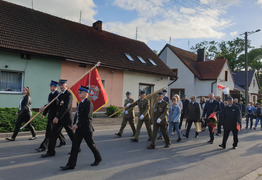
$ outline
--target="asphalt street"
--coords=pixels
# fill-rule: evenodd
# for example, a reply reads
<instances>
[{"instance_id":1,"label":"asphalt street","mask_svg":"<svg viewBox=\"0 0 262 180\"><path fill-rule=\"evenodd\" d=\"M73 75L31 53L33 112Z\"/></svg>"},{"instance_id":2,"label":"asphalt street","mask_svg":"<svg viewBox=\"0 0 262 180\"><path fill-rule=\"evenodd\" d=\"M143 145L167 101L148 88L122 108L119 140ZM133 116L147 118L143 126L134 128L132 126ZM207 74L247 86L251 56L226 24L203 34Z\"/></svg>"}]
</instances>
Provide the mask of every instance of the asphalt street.
<instances>
[{"instance_id":1,"label":"asphalt street","mask_svg":"<svg viewBox=\"0 0 262 180\"><path fill-rule=\"evenodd\" d=\"M147 135L144 124L138 143L130 142L131 130L128 124L123 135L120 139L113 134L118 131L120 125L120 120L118 125L107 125L100 126L96 123L95 128L94 139L101 153L103 160L99 166L95 167L89 166L94 160L92 153L83 140L81 147L82 151L79 153L77 165L75 170L61 171L59 167L67 164L68 156L71 146L71 142L66 134L67 145L56 149L56 157L41 158L41 153L35 152L34 148L38 147L45 136L39 134L37 139L32 141L28 140L29 136L18 136L15 142L7 142L2 136L0 139L0 180L10 180L17 179L21 180L48 179L53 180L58 179L69 180L73 179L108 180L161 179L194 180L217 179L229 180L238 179L260 179L262 174L262 143L261 141L262 133L261 129L257 130L243 129L239 135L239 145L237 150L232 149L232 133L230 136L225 151L217 146L222 142L222 137L215 137L214 144L207 144L208 139L208 131L202 132L198 138L194 138L194 126L188 139L183 138L180 143L174 142L177 138L176 134L171 137L172 143L171 147L167 149L162 147L164 146L164 140L157 140L157 145L155 150L149 150L145 148L149 144Z\"/></svg>"}]
</instances>

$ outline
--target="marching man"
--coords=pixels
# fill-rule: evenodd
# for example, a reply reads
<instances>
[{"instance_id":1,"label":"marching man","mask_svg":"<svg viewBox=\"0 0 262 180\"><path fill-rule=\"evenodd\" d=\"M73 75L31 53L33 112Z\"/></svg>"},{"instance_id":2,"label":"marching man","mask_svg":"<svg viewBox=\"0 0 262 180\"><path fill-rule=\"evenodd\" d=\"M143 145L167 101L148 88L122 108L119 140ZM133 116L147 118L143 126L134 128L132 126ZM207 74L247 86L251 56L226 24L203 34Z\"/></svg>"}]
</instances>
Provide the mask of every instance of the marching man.
<instances>
[{"instance_id":1,"label":"marching man","mask_svg":"<svg viewBox=\"0 0 262 180\"><path fill-rule=\"evenodd\" d=\"M87 99L89 94L89 88L84 86L81 86L79 90L79 97L81 101L78 106L77 115L77 120L73 126L72 125L72 130L76 132L75 133L72 145L71 152L68 162L66 166L63 166L59 167L63 170L65 170L74 169L76 165L78 154L82 140L85 139L86 142L89 148L90 148L94 155L95 159L94 163L91 164L91 166L97 166L102 160L100 153L96 147L96 146L93 140L93 133L94 129L92 125L93 107L93 105L91 101Z\"/></svg>"}]
</instances>

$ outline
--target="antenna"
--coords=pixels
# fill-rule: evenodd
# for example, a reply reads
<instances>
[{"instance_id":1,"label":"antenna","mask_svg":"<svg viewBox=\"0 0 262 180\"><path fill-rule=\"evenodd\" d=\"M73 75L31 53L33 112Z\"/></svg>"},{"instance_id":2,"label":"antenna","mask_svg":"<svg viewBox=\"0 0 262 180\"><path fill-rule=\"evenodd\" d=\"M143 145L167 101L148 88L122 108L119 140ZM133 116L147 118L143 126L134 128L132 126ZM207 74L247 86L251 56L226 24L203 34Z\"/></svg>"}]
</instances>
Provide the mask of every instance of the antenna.
<instances>
[{"instance_id":1,"label":"antenna","mask_svg":"<svg viewBox=\"0 0 262 180\"><path fill-rule=\"evenodd\" d=\"M189 52L190 45L190 41L188 41L188 50Z\"/></svg>"},{"instance_id":2,"label":"antenna","mask_svg":"<svg viewBox=\"0 0 262 180\"><path fill-rule=\"evenodd\" d=\"M171 35L169 39L169 44L171 44Z\"/></svg>"},{"instance_id":3,"label":"antenna","mask_svg":"<svg viewBox=\"0 0 262 180\"><path fill-rule=\"evenodd\" d=\"M34 9L33 6L33 0L31 0L32 9Z\"/></svg>"},{"instance_id":4,"label":"antenna","mask_svg":"<svg viewBox=\"0 0 262 180\"><path fill-rule=\"evenodd\" d=\"M137 39L138 31L138 27L136 27L136 41Z\"/></svg>"},{"instance_id":5,"label":"antenna","mask_svg":"<svg viewBox=\"0 0 262 180\"><path fill-rule=\"evenodd\" d=\"M80 10L80 14L79 23L81 23L82 10Z\"/></svg>"}]
</instances>

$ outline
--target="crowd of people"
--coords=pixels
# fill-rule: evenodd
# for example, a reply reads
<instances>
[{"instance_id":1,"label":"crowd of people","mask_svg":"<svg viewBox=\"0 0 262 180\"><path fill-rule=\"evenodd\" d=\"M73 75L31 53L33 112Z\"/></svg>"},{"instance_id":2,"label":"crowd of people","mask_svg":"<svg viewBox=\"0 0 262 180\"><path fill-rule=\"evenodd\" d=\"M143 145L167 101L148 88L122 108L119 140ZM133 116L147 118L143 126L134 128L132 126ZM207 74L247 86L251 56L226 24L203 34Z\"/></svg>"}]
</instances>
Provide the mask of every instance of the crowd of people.
<instances>
[{"instance_id":1,"label":"crowd of people","mask_svg":"<svg viewBox=\"0 0 262 180\"><path fill-rule=\"evenodd\" d=\"M175 94L170 101L166 95L168 91L164 90L158 93L157 101L155 103L153 107L153 117L150 117L150 104L144 91L140 91L140 99L134 103L130 92L126 93L126 99L124 104L125 108L122 124L117 136L121 137L126 126L127 122L129 122L132 128L133 134L132 142L139 142L139 136L143 122L145 122L148 135L148 141L152 142L146 148L154 150L156 138L160 141L163 137L165 141L165 148L168 148L171 144L170 140L176 131L177 137L176 142L181 142L182 137L189 138L190 131L193 123L196 127L195 138L198 138L199 134L207 129L209 132L209 141L206 143L213 144L215 136L221 136L223 131L223 138L222 142L219 146L226 149L226 142L231 131L232 131L234 138L233 149L236 149L238 144L238 133L242 126L242 117L246 117L246 129L250 127L251 130L253 126L253 120L257 119L253 128L255 131L260 120L261 128L262 131L262 109L260 104L256 104L250 103L245 107L243 103L236 98L228 97L224 102L220 96L215 97L213 93L208 94L208 101L205 97L201 97L200 103L197 102L197 98L191 95L190 100L184 94L181 101L179 95ZM134 107L138 105L138 118L137 127L135 124L135 116ZM183 123L185 124L185 132L182 134L181 128ZM153 130L150 128L153 123Z\"/></svg>"}]
</instances>

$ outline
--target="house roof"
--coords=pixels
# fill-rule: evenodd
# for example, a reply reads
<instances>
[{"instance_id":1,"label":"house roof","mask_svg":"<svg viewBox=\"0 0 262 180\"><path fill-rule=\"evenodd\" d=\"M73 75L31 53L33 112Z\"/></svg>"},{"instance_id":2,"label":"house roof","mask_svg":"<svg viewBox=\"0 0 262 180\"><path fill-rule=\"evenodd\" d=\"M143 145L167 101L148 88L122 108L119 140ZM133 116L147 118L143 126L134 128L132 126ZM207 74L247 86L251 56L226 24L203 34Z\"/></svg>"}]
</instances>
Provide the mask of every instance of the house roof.
<instances>
[{"instance_id":1,"label":"house roof","mask_svg":"<svg viewBox=\"0 0 262 180\"><path fill-rule=\"evenodd\" d=\"M241 87L244 87L245 85L245 71L236 71L238 72L233 72L235 81L235 84ZM248 86L250 86L252 79L254 75L255 71L248 71Z\"/></svg>"},{"instance_id":2,"label":"house roof","mask_svg":"<svg viewBox=\"0 0 262 180\"><path fill-rule=\"evenodd\" d=\"M60 18L44 13L24 7L0 0L0 48L3 50L11 50L33 54L52 56L58 58L74 60L85 63L95 64L99 61L101 61L101 66L125 70L135 71L145 73L156 74L166 76L173 76L174 74L166 65L145 43L114 34L103 30L99 31L92 27ZM128 60L124 53L130 54L135 61ZM137 57L138 56L142 57L146 63L142 63ZM148 59L149 57L151 59L158 65L154 66Z\"/></svg>"},{"instance_id":3,"label":"house roof","mask_svg":"<svg viewBox=\"0 0 262 180\"><path fill-rule=\"evenodd\" d=\"M212 61L211 60L209 61L197 62L197 55L193 53L176 47L169 44L168 44L163 48L164 50L167 46L185 65L198 79L203 80L213 80L217 79L222 70L224 66L224 64L228 61L224 58L220 58L216 60ZM159 53L161 54L163 50Z\"/></svg>"}]
</instances>

